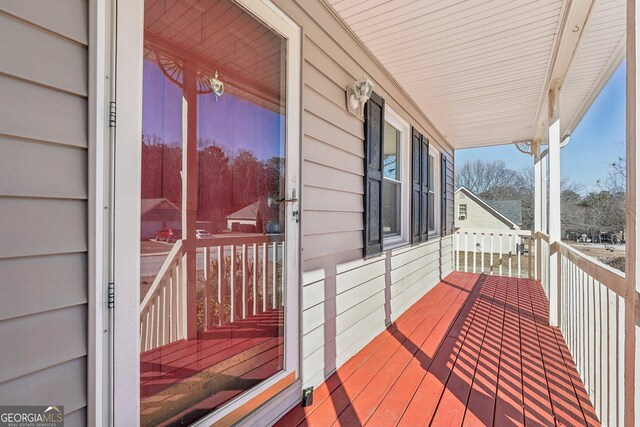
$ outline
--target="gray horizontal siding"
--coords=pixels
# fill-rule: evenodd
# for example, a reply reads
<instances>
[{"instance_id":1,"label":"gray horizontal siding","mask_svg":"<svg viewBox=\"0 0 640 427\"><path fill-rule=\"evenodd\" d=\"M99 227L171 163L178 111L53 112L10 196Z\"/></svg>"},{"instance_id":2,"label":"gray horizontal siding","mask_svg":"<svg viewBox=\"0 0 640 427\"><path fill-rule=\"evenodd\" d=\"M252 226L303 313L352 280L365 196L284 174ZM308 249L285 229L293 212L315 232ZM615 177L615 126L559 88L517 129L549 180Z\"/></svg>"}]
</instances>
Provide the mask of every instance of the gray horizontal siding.
<instances>
[{"instance_id":1,"label":"gray horizontal siding","mask_svg":"<svg viewBox=\"0 0 640 427\"><path fill-rule=\"evenodd\" d=\"M364 74L373 78L376 92L383 96L389 106L430 137L433 144L453 159L453 152L445 148L430 124L412 102L363 50L319 0L278 0L277 4L303 28L302 207L303 319L303 381L305 385L316 385L385 328L385 316L389 312L393 321L435 285L450 262L450 247L445 246L448 239L435 238L423 245L395 250L389 255L366 261L362 260L364 147L364 124L362 119L351 114L345 108L345 88Z\"/></svg>"},{"instance_id":2,"label":"gray horizontal siding","mask_svg":"<svg viewBox=\"0 0 640 427\"><path fill-rule=\"evenodd\" d=\"M0 11L39 28L56 36L67 38L81 45L87 46L88 42L88 0L58 0L54 1L44 0L22 1L24 0L0 0Z\"/></svg>"},{"instance_id":3,"label":"gray horizontal siding","mask_svg":"<svg viewBox=\"0 0 640 427\"><path fill-rule=\"evenodd\" d=\"M86 407L86 358L77 358L70 361L55 365L6 382L0 383L0 400L3 405L22 405L29 404L40 405L47 404L64 405L66 414Z\"/></svg>"},{"instance_id":4,"label":"gray horizontal siding","mask_svg":"<svg viewBox=\"0 0 640 427\"><path fill-rule=\"evenodd\" d=\"M0 286L2 290L2 298L0 298L0 320L39 313L87 303L87 291L86 254L81 252L68 254L49 255L0 260Z\"/></svg>"},{"instance_id":5,"label":"gray horizontal siding","mask_svg":"<svg viewBox=\"0 0 640 427\"><path fill-rule=\"evenodd\" d=\"M27 195L43 197L83 200L87 198L87 189L85 179L87 175L87 154L85 149L81 149L31 141L0 137L0 168L3 172L4 179L0 182L0 194L8 196L20 196Z\"/></svg>"},{"instance_id":6,"label":"gray horizontal siding","mask_svg":"<svg viewBox=\"0 0 640 427\"><path fill-rule=\"evenodd\" d=\"M14 52L21 52L10 61L1 61L0 66L0 72L15 76L60 90L66 91L83 96L87 96L87 50L77 45L59 37L53 37L50 33L11 18L5 15L0 14L0 55L4 58Z\"/></svg>"},{"instance_id":7,"label":"gray horizontal siding","mask_svg":"<svg viewBox=\"0 0 640 427\"><path fill-rule=\"evenodd\" d=\"M65 406L66 426L86 426L87 279L87 80L88 1L84 0L34 1L0 0L0 92L4 101L0 106L0 233L0 296L0 403L5 404L56 404Z\"/></svg>"}]
</instances>

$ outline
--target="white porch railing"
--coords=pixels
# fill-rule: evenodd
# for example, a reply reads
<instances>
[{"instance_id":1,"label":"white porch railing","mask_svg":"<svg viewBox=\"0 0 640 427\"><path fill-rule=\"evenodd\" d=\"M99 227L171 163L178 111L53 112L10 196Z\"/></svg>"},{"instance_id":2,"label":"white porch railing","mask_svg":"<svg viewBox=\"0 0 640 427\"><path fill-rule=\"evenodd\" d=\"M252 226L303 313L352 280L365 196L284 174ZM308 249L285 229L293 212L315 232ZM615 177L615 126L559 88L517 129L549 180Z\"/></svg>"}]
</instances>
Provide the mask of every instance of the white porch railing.
<instances>
[{"instance_id":1,"label":"white porch railing","mask_svg":"<svg viewBox=\"0 0 640 427\"><path fill-rule=\"evenodd\" d=\"M455 269L459 271L525 278L535 278L535 252L533 236L531 230L503 230L481 229L457 229L454 235L454 253Z\"/></svg>"},{"instance_id":2,"label":"white porch railing","mask_svg":"<svg viewBox=\"0 0 640 427\"><path fill-rule=\"evenodd\" d=\"M549 267L550 259L550 240L548 235L538 232L535 237L536 247L536 258L537 262L536 266L536 278L540 280L542 286L546 296L549 298L550 286L549 277L550 271Z\"/></svg>"},{"instance_id":3,"label":"white porch railing","mask_svg":"<svg viewBox=\"0 0 640 427\"><path fill-rule=\"evenodd\" d=\"M184 268L184 251L182 241L178 240L174 245L166 258L149 290L145 296L140 306L140 349L144 351L159 347L186 337L186 280Z\"/></svg>"},{"instance_id":4,"label":"white porch railing","mask_svg":"<svg viewBox=\"0 0 640 427\"><path fill-rule=\"evenodd\" d=\"M558 252L560 327L601 423L610 426L623 425L624 385L625 299L625 279L622 273L581 253L564 243L556 242L550 250Z\"/></svg>"},{"instance_id":5,"label":"white porch railing","mask_svg":"<svg viewBox=\"0 0 640 427\"><path fill-rule=\"evenodd\" d=\"M196 240L196 277L190 278L186 270L186 259L189 255L185 249L184 241L178 241L168 255L140 305L140 351L147 351L186 338L187 334L187 322L198 322L200 329L207 330L229 324L283 305L282 294L284 283L284 235L255 235L251 236L216 237ZM187 319L187 284L191 280L197 282L192 285L197 287L198 319Z\"/></svg>"}]
</instances>

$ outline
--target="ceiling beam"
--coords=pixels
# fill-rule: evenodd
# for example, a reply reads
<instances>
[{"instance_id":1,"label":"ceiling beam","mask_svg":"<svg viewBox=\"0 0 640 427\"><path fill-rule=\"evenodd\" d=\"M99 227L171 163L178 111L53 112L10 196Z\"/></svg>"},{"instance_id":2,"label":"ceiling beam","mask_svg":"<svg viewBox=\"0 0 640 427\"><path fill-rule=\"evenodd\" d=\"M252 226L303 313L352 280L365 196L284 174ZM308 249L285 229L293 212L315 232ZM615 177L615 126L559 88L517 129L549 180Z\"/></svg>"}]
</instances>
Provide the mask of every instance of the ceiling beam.
<instances>
[{"instance_id":1,"label":"ceiling beam","mask_svg":"<svg viewBox=\"0 0 640 427\"><path fill-rule=\"evenodd\" d=\"M561 89L571 64L580 44L593 8L594 0L566 0L562 9L557 33L549 63L544 85L541 89L540 98L538 104L536 118L534 123L532 140L544 140L548 116L548 95L550 90L557 86Z\"/></svg>"}]
</instances>

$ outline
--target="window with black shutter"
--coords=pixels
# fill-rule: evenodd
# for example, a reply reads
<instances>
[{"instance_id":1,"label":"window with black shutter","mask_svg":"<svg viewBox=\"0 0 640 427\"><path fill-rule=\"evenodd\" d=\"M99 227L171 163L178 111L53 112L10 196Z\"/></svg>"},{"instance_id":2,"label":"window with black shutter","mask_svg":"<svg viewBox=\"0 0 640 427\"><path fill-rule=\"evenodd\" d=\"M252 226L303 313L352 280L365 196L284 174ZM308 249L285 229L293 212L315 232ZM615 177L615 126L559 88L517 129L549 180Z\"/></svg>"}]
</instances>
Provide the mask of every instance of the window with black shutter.
<instances>
[{"instance_id":1,"label":"window with black shutter","mask_svg":"<svg viewBox=\"0 0 640 427\"><path fill-rule=\"evenodd\" d=\"M365 105L365 139L364 143L365 163L364 192L364 238L363 253L365 258L380 254L383 248L382 212L383 154L384 114L384 99L374 92Z\"/></svg>"}]
</instances>

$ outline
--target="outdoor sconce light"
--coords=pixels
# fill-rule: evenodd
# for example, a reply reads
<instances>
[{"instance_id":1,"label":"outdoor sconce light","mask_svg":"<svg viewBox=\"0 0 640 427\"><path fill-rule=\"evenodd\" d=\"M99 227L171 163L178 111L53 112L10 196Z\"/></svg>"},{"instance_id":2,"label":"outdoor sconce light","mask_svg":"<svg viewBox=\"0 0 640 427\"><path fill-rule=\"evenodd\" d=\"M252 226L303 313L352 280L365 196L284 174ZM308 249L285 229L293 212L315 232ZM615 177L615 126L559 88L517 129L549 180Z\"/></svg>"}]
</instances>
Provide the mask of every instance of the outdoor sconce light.
<instances>
[{"instance_id":1,"label":"outdoor sconce light","mask_svg":"<svg viewBox=\"0 0 640 427\"><path fill-rule=\"evenodd\" d=\"M352 86L347 86L346 92L347 100L347 109L354 114L362 116L364 111L364 105L371 95L374 86L372 82L364 76L363 78L354 82Z\"/></svg>"}]
</instances>

